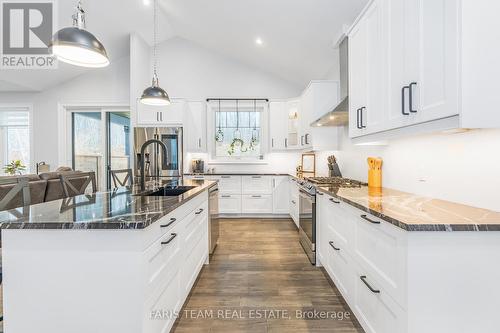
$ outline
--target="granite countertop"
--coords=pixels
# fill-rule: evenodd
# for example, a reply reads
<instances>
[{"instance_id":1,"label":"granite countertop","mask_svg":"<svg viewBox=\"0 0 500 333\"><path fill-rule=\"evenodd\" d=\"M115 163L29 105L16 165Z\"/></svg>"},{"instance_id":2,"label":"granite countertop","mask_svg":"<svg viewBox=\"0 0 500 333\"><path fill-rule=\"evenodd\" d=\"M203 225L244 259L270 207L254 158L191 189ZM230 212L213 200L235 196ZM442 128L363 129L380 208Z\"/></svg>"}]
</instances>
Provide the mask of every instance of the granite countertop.
<instances>
[{"instance_id":1,"label":"granite countertop","mask_svg":"<svg viewBox=\"0 0 500 333\"><path fill-rule=\"evenodd\" d=\"M140 186L122 187L106 192L100 192L90 195L84 195L37 204L22 208L5 211L0 211L0 229L144 229L186 202L216 184L215 181L182 179L176 185L191 186L197 186L179 196L148 196L140 195L153 192L172 182L171 180L163 180L159 182L148 182L145 190L141 191Z\"/></svg>"},{"instance_id":2,"label":"granite countertop","mask_svg":"<svg viewBox=\"0 0 500 333\"><path fill-rule=\"evenodd\" d=\"M316 188L321 192L335 197L361 210L369 213L383 220L408 231L500 231L500 213L488 210L442 200L423 197L413 194L385 188L379 189L370 189L365 186L356 188L320 187Z\"/></svg>"}]
</instances>

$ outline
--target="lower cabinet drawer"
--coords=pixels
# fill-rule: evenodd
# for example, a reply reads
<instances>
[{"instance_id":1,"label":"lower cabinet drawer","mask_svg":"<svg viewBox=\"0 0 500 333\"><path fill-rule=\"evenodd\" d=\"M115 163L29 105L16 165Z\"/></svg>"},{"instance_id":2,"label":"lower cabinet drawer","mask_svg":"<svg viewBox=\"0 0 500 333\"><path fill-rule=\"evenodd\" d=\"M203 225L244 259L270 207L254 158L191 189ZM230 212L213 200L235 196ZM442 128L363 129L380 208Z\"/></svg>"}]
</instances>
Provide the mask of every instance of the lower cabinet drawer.
<instances>
[{"instance_id":1,"label":"lower cabinet drawer","mask_svg":"<svg viewBox=\"0 0 500 333\"><path fill-rule=\"evenodd\" d=\"M181 255L181 248L182 242L180 238L181 230L176 226L152 245L144 252L147 268L147 282L146 291L147 295L151 295L157 287L169 279L170 279L172 275L181 265L180 259Z\"/></svg>"},{"instance_id":2,"label":"lower cabinet drawer","mask_svg":"<svg viewBox=\"0 0 500 333\"><path fill-rule=\"evenodd\" d=\"M272 203L273 203L271 195L242 195L242 214L272 214L272 210L273 208Z\"/></svg>"},{"instance_id":3,"label":"lower cabinet drawer","mask_svg":"<svg viewBox=\"0 0 500 333\"><path fill-rule=\"evenodd\" d=\"M323 230L326 234L321 240L325 243L321 245L323 258L326 259L326 263L322 263L337 287L346 299L352 299L354 295L356 281L355 262L343 246L343 244L336 235L333 229L329 224Z\"/></svg>"},{"instance_id":4,"label":"lower cabinet drawer","mask_svg":"<svg viewBox=\"0 0 500 333\"><path fill-rule=\"evenodd\" d=\"M183 298L181 297L180 280L180 275L179 271L175 271L171 278L162 285L160 289L156 290L153 296L146 301L143 328L143 332L154 333L166 333L170 331L176 319L176 315L180 310L183 303Z\"/></svg>"},{"instance_id":5,"label":"lower cabinet drawer","mask_svg":"<svg viewBox=\"0 0 500 333\"><path fill-rule=\"evenodd\" d=\"M361 267L357 267L356 274L357 275L354 296L354 310L357 318L367 333L402 333L407 332L405 325L406 313L371 276L365 275L366 273Z\"/></svg>"},{"instance_id":6,"label":"lower cabinet drawer","mask_svg":"<svg viewBox=\"0 0 500 333\"><path fill-rule=\"evenodd\" d=\"M219 197L219 213L222 214L240 214L241 212L241 195L229 194L220 194Z\"/></svg>"}]
</instances>

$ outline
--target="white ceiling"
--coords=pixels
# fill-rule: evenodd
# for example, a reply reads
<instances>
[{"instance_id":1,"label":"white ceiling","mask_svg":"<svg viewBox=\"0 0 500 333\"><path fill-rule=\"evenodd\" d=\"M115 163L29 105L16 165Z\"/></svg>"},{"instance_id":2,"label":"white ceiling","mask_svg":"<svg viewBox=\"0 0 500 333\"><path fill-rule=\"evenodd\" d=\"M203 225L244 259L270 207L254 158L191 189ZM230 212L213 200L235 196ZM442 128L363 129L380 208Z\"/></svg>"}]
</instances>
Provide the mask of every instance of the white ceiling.
<instances>
[{"instance_id":1,"label":"white ceiling","mask_svg":"<svg viewBox=\"0 0 500 333\"><path fill-rule=\"evenodd\" d=\"M333 44L344 24L350 24L368 0L159 0L163 10L159 16L159 40L165 40L174 36L180 36L225 54L238 60L279 76L295 83L305 85L309 80L323 77L332 66L334 53ZM84 0L83 4L87 14L87 28L103 42L112 61L127 55L129 34L135 31L151 44L152 24L152 7L143 5L143 0ZM81 74L89 70L60 63L58 70L3 70L0 74L0 91L41 91ZM58 1L59 27L71 25L71 17L76 1ZM257 48L254 40L258 37L262 38L264 45Z\"/></svg>"}]
</instances>

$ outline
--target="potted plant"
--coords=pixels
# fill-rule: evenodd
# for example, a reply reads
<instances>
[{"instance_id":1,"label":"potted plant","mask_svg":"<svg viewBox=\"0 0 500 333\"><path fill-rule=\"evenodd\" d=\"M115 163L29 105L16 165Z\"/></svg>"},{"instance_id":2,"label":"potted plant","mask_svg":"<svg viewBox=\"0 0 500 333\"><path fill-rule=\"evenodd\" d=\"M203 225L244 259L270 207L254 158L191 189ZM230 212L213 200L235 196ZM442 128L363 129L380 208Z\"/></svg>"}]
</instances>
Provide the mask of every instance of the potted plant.
<instances>
[{"instance_id":1,"label":"potted plant","mask_svg":"<svg viewBox=\"0 0 500 333\"><path fill-rule=\"evenodd\" d=\"M10 164L5 165L3 169L6 174L13 175L19 174L20 175L23 173L21 172L26 170L26 166L22 164L21 160L14 160L9 163Z\"/></svg>"}]
</instances>

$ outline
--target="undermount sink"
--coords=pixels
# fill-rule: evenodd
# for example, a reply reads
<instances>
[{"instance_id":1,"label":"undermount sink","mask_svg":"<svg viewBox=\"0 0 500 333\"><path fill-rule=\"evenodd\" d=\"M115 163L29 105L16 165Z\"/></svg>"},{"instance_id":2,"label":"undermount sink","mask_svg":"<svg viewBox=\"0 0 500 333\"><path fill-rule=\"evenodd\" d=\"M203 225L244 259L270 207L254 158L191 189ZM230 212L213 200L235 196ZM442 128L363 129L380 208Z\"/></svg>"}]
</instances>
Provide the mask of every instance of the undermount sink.
<instances>
[{"instance_id":1,"label":"undermount sink","mask_svg":"<svg viewBox=\"0 0 500 333\"><path fill-rule=\"evenodd\" d=\"M182 194L196 187L197 186L179 186L171 187L167 186L158 190L144 194L144 195L149 196L177 196Z\"/></svg>"}]
</instances>

